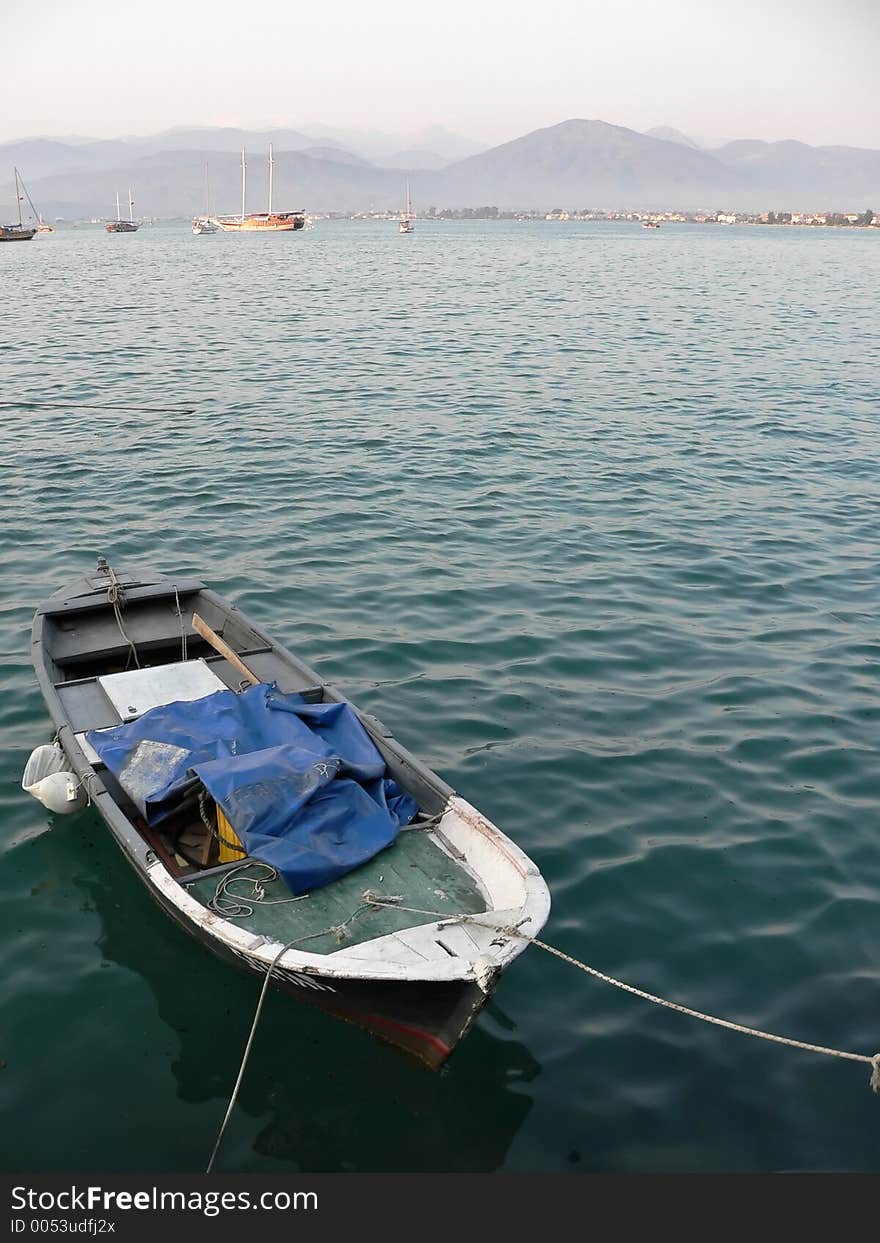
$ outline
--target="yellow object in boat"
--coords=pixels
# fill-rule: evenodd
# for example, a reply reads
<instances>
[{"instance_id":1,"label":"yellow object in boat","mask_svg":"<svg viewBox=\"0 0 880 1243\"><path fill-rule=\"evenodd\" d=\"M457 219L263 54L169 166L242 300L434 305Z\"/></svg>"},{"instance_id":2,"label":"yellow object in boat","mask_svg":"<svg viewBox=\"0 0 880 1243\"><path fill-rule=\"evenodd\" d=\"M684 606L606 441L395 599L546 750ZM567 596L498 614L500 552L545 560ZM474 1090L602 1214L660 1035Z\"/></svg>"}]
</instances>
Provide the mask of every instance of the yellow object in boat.
<instances>
[{"instance_id":1,"label":"yellow object in boat","mask_svg":"<svg viewBox=\"0 0 880 1243\"><path fill-rule=\"evenodd\" d=\"M216 805L216 811L219 836L218 847L219 851L218 860L222 863L242 858L246 855L246 851L237 835L219 805Z\"/></svg>"}]
</instances>

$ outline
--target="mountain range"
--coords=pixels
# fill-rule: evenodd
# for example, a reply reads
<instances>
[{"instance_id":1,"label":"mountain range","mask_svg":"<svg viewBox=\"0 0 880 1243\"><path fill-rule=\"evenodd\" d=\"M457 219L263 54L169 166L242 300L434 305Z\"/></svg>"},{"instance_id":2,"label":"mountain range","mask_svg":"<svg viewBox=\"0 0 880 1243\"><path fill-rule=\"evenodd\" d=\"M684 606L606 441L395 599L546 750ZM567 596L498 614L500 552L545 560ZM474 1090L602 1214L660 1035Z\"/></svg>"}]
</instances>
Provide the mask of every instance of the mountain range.
<instances>
[{"instance_id":1,"label":"mountain range","mask_svg":"<svg viewBox=\"0 0 880 1243\"><path fill-rule=\"evenodd\" d=\"M392 211L402 209L405 174L410 177L416 209L495 206L503 210L589 209L859 210L880 204L880 151L841 146L815 147L799 142L736 141L705 150L679 131L660 126L646 134L598 120L571 119L487 149L438 127L413 137L400 149L391 136L313 126L308 134L297 130L177 129L147 137L106 140L38 138L0 144L0 168L10 170L0 183L0 220L15 217L11 170L17 165L35 202L46 217L77 219L115 215L115 191L124 197L132 186L139 215L161 218L188 216L205 211L205 164L209 166L213 210L235 212L240 204L240 150L248 149L249 210L257 210L266 195L268 144L275 146L275 206L317 212Z\"/></svg>"}]
</instances>

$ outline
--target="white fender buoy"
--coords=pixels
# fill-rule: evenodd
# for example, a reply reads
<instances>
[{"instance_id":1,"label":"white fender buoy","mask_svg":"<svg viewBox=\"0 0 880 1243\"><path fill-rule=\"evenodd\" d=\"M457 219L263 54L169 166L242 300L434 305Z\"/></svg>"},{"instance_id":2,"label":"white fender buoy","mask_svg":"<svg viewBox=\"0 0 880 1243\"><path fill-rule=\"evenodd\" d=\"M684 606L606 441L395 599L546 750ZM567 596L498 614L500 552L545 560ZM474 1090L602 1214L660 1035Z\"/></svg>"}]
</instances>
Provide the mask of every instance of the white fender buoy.
<instances>
[{"instance_id":1,"label":"white fender buoy","mask_svg":"<svg viewBox=\"0 0 880 1243\"><path fill-rule=\"evenodd\" d=\"M46 744L36 748L32 753L25 767L22 779L22 788L54 814L69 814L83 809L88 801L87 793L80 783L75 773L69 770L69 761L62 749L55 745Z\"/></svg>"}]
</instances>

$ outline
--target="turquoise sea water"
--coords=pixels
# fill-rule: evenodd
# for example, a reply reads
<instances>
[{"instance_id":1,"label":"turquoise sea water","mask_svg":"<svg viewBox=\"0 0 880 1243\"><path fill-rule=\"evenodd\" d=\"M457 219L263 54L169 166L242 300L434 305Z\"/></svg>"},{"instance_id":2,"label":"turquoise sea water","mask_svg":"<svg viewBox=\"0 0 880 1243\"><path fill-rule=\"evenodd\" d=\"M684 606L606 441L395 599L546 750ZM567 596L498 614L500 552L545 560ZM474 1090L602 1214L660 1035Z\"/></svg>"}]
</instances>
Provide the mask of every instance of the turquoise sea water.
<instances>
[{"instance_id":1,"label":"turquoise sea water","mask_svg":"<svg viewBox=\"0 0 880 1243\"><path fill-rule=\"evenodd\" d=\"M183 936L151 903L93 813L53 822L18 786L27 754L51 733L28 659L28 630L36 604L98 557L203 576L368 709L517 841L543 869L554 898L546 939L606 972L697 1009L823 1045L870 1054L880 1049L880 662L878 558L880 547L880 232L606 224L421 224L406 238L393 224L323 223L294 237L195 237L181 224L116 236L83 227L0 249L0 399L84 403L76 409L4 409L0 630L0 924L5 948L0 1046L0 1169L204 1169L235 1077L258 989ZM666 1012L595 981L532 948L504 976L495 1001L440 1075L431 1075L357 1031L274 994L267 1006L217 1169L612 1171L877 1170L880 1109L864 1066L780 1048ZM194 414L139 414L136 406L193 405Z\"/></svg>"}]
</instances>

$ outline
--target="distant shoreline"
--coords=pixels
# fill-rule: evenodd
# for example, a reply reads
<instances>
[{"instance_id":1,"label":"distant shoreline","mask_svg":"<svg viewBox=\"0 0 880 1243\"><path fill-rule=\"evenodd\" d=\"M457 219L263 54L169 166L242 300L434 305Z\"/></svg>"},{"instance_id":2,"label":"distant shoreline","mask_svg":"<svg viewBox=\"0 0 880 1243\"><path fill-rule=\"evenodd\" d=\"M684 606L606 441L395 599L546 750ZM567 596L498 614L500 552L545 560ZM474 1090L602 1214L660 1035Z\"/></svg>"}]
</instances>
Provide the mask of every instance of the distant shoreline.
<instances>
[{"instance_id":1,"label":"distant shoreline","mask_svg":"<svg viewBox=\"0 0 880 1243\"><path fill-rule=\"evenodd\" d=\"M839 213L777 212L748 213L744 212L683 212L670 209L657 211L591 211L575 212L503 211L493 208L477 209L453 209L429 210L418 218L424 221L477 220L572 222L607 221L641 223L648 221L660 223L738 224L824 228L831 227L880 228L880 218L869 208L862 212ZM362 220L367 219L394 221L398 217L395 213L326 213L313 218Z\"/></svg>"},{"instance_id":2,"label":"distant shoreline","mask_svg":"<svg viewBox=\"0 0 880 1243\"><path fill-rule=\"evenodd\" d=\"M722 226L742 225L815 230L834 228L880 231L880 217L869 211L862 213L820 213L818 217L810 213L688 213L671 211L659 212L560 212L501 211L494 209L443 209L413 216L420 224L468 222L537 223L582 223L605 222L642 224L648 221L658 224L716 224ZM396 223L399 219L399 212L310 212L309 217L313 222ZM100 218L69 219L55 216L52 226L64 229L103 228L106 222ZM189 216L143 217L139 223L144 226L190 224Z\"/></svg>"}]
</instances>

